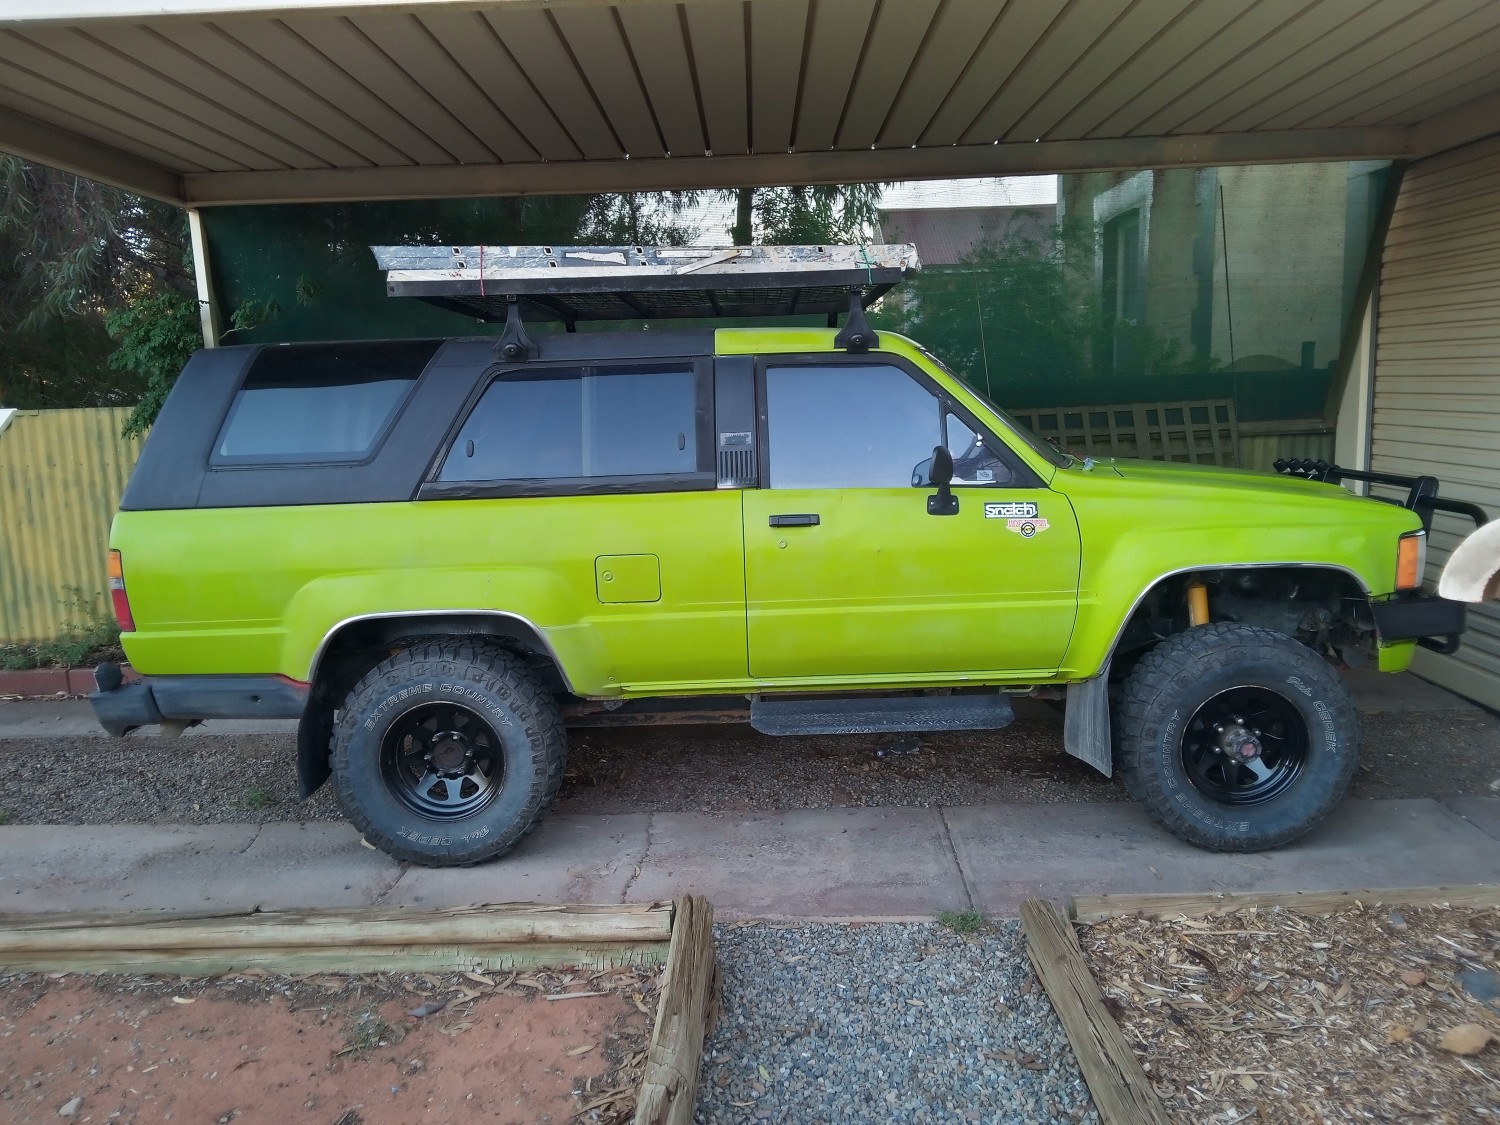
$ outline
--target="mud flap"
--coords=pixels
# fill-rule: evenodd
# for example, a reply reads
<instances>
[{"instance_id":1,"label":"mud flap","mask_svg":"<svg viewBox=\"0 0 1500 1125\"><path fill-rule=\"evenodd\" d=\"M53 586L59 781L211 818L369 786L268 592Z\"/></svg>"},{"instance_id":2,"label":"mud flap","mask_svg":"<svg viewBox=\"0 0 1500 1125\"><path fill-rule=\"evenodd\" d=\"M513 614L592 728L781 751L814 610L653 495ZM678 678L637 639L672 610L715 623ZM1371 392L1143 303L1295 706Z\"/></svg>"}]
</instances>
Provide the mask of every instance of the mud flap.
<instances>
[{"instance_id":1,"label":"mud flap","mask_svg":"<svg viewBox=\"0 0 1500 1125\"><path fill-rule=\"evenodd\" d=\"M330 749L333 732L334 708L314 694L300 718L297 735L297 771L299 799L305 800L313 795L325 782L331 774Z\"/></svg>"},{"instance_id":2,"label":"mud flap","mask_svg":"<svg viewBox=\"0 0 1500 1125\"><path fill-rule=\"evenodd\" d=\"M1107 662L1096 677L1083 682L1068 685L1064 724L1064 742L1067 753L1096 768L1106 777L1112 777L1112 747L1108 692L1109 666Z\"/></svg>"}]
</instances>

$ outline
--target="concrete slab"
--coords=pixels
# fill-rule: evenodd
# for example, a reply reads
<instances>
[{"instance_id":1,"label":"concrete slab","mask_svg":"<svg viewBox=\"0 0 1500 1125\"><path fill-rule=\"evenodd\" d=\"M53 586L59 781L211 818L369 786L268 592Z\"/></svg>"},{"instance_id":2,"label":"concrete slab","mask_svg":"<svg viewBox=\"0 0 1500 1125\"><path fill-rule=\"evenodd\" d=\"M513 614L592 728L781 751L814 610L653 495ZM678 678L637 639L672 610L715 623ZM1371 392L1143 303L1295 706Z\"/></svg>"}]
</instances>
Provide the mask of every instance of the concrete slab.
<instances>
[{"instance_id":1,"label":"concrete slab","mask_svg":"<svg viewBox=\"0 0 1500 1125\"><path fill-rule=\"evenodd\" d=\"M628 890L627 901L665 900L687 892L707 895L723 918L929 917L944 910L967 908L970 902L939 810L910 808L858 808L717 817L699 814L657 814L652 817L650 846L640 876Z\"/></svg>"},{"instance_id":2,"label":"concrete slab","mask_svg":"<svg viewBox=\"0 0 1500 1125\"><path fill-rule=\"evenodd\" d=\"M429 908L484 903L523 902L574 903L617 903L625 901L625 893L646 855L650 815L643 813L612 815L561 815L549 817L514 851L499 861L468 869L408 868L384 900L385 904Z\"/></svg>"},{"instance_id":3,"label":"concrete slab","mask_svg":"<svg viewBox=\"0 0 1500 1125\"><path fill-rule=\"evenodd\" d=\"M260 832L256 825L174 826L129 826L98 828L66 826L7 826L0 830L0 912L147 910L151 911L218 910L225 901L216 891L217 883L245 864L244 854Z\"/></svg>"},{"instance_id":4,"label":"concrete slab","mask_svg":"<svg viewBox=\"0 0 1500 1125\"><path fill-rule=\"evenodd\" d=\"M972 905L990 914L1013 916L1024 897L1111 892L1361 888L1500 881L1500 799L1457 798L1446 807L1432 800L1350 801L1308 839L1274 853L1218 856L1175 841L1133 806L1120 804L1009 805L945 809L859 808L732 816L674 814L553 817L511 856L479 868L441 871L406 867L363 845L354 829L337 823L156 827L7 826L0 829L0 912L145 910L210 911L388 904L427 908L481 902L603 902L664 900L689 891L709 895L723 918L919 918Z\"/></svg>"},{"instance_id":5,"label":"concrete slab","mask_svg":"<svg viewBox=\"0 0 1500 1125\"><path fill-rule=\"evenodd\" d=\"M312 907L353 907L378 903L402 875L403 865L381 852L363 845L358 831L344 822L275 823L265 823L234 869L219 876L213 889L214 897L229 910L252 909L294 909Z\"/></svg>"},{"instance_id":6,"label":"concrete slab","mask_svg":"<svg viewBox=\"0 0 1500 1125\"><path fill-rule=\"evenodd\" d=\"M1158 828L1135 805L1095 804L989 806L945 810L958 859L980 911L1013 917L1023 899L1041 894L1059 898L1079 894L1277 889L1288 890L1410 886L1500 881L1500 850L1495 840L1434 800L1348 801L1310 836L1276 852L1249 855L1211 854L1178 841Z\"/></svg>"},{"instance_id":7,"label":"concrete slab","mask_svg":"<svg viewBox=\"0 0 1500 1125\"><path fill-rule=\"evenodd\" d=\"M109 737L99 725L87 700L69 699L0 701L0 739L72 738L96 736L102 738ZM295 735L297 724L295 720L264 720L212 720L188 729L183 736L284 734ZM160 737L160 727L149 726L133 731L128 738Z\"/></svg>"},{"instance_id":8,"label":"concrete slab","mask_svg":"<svg viewBox=\"0 0 1500 1125\"><path fill-rule=\"evenodd\" d=\"M1409 672L1390 674L1368 669L1346 670L1344 675L1361 712L1368 713L1453 710L1464 711L1483 710L1477 704L1418 677Z\"/></svg>"},{"instance_id":9,"label":"concrete slab","mask_svg":"<svg viewBox=\"0 0 1500 1125\"><path fill-rule=\"evenodd\" d=\"M1446 799L1443 803L1450 810L1494 839L1500 840L1500 798L1480 797L1454 797Z\"/></svg>"}]
</instances>

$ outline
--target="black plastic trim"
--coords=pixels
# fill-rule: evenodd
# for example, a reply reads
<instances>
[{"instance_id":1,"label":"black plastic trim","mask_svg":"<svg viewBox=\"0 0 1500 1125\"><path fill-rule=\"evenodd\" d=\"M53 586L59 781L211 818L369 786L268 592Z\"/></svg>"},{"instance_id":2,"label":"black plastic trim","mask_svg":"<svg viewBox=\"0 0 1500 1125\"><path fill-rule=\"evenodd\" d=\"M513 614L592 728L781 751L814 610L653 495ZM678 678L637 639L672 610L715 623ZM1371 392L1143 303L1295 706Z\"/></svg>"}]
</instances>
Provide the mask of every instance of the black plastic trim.
<instances>
[{"instance_id":1,"label":"black plastic trim","mask_svg":"<svg viewBox=\"0 0 1500 1125\"><path fill-rule=\"evenodd\" d=\"M300 718L305 709L309 693L308 685L273 675L190 675L154 677L147 681L162 718L187 719Z\"/></svg>"},{"instance_id":2,"label":"black plastic trim","mask_svg":"<svg viewBox=\"0 0 1500 1125\"><path fill-rule=\"evenodd\" d=\"M1372 603L1370 607L1376 626L1382 640L1389 641L1429 638L1455 638L1466 630L1467 604L1435 596L1417 595Z\"/></svg>"},{"instance_id":3,"label":"black plastic trim","mask_svg":"<svg viewBox=\"0 0 1500 1125\"><path fill-rule=\"evenodd\" d=\"M715 472L696 472L687 474L661 475L514 479L505 481L445 482L432 481L422 485L416 497L421 501L527 497L581 496L715 490L719 481Z\"/></svg>"},{"instance_id":4,"label":"black plastic trim","mask_svg":"<svg viewBox=\"0 0 1500 1125\"><path fill-rule=\"evenodd\" d=\"M151 686L143 681L117 687L109 691L96 691L88 696L96 718L107 733L115 737L120 737L141 726L159 724L163 718L156 704Z\"/></svg>"}]
</instances>

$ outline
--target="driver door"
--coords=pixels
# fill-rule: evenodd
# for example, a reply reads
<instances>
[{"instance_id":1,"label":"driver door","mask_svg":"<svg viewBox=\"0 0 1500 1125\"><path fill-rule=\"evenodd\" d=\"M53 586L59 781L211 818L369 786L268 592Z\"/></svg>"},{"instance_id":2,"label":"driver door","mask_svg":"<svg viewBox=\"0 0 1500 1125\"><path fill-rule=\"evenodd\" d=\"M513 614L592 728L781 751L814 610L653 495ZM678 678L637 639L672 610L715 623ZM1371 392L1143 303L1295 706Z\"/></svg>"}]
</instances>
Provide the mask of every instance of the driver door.
<instances>
[{"instance_id":1,"label":"driver door","mask_svg":"<svg viewBox=\"0 0 1500 1125\"><path fill-rule=\"evenodd\" d=\"M743 492L749 672L762 680L824 681L846 678L989 672L1023 677L1056 670L1065 654L1076 612L1079 557L1078 526L1066 498L1050 491L1000 441L979 432L967 410L943 396L937 383L890 356L824 356L802 360L778 357L761 361L756 374L767 487ZM953 515L928 515L927 471L934 447L945 443L953 455L959 510Z\"/></svg>"}]
</instances>

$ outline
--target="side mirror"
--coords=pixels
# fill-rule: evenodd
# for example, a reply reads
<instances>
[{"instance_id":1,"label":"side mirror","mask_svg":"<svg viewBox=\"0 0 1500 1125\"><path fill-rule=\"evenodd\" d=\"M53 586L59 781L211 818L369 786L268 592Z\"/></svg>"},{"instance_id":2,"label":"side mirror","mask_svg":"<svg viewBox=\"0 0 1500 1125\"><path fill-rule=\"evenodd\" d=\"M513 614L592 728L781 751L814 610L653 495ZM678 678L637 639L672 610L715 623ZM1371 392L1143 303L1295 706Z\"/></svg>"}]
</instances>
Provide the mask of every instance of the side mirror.
<instances>
[{"instance_id":1,"label":"side mirror","mask_svg":"<svg viewBox=\"0 0 1500 1125\"><path fill-rule=\"evenodd\" d=\"M929 483L936 486L937 492L927 498L927 510L930 515L942 516L955 515L959 510L959 499L952 493L950 485L953 478L954 468L952 456L945 447L939 446L934 448L928 472Z\"/></svg>"}]
</instances>

